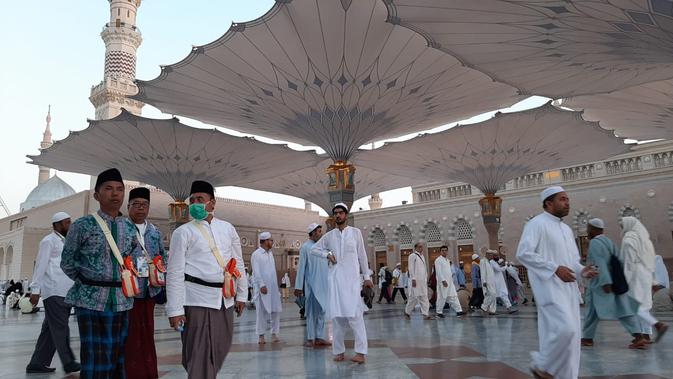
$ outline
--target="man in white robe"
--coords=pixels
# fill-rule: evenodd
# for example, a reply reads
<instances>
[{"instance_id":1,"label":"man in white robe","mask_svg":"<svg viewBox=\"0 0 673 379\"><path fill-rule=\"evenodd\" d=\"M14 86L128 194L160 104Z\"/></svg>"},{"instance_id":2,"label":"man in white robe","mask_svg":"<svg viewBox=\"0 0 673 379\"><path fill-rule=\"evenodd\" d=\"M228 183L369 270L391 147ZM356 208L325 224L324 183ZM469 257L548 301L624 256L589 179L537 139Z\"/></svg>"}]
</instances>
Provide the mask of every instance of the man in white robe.
<instances>
[{"instance_id":1,"label":"man in white robe","mask_svg":"<svg viewBox=\"0 0 673 379\"><path fill-rule=\"evenodd\" d=\"M651 335L653 326L657 333L654 342L658 342L668 329L667 325L659 321L651 315L650 311L653 305L652 296L652 288L654 284L655 262L655 253L653 245L649 237L649 233L642 223L635 217L622 217L623 238L620 253L620 258L624 266L624 274L629 287L627 295L639 303L638 314L642 334Z\"/></svg>"},{"instance_id":2,"label":"man in white robe","mask_svg":"<svg viewBox=\"0 0 673 379\"><path fill-rule=\"evenodd\" d=\"M479 265L484 299L481 305L481 309L484 315L496 315L497 301L497 291L495 274L491 265L489 257L496 253L494 250L486 250L484 258L480 257L475 260Z\"/></svg>"},{"instance_id":3,"label":"man in white robe","mask_svg":"<svg viewBox=\"0 0 673 379\"><path fill-rule=\"evenodd\" d=\"M318 223L313 223L308 226L308 230L309 239L304 242L300 249L300 256L294 292L295 296L305 296L306 336L306 341L305 346L310 347L328 346L332 344L328 342L325 333L325 315L328 304L328 262L321 258L310 253L313 246L322 236L322 228Z\"/></svg>"},{"instance_id":4,"label":"man in white robe","mask_svg":"<svg viewBox=\"0 0 673 379\"><path fill-rule=\"evenodd\" d=\"M537 305L538 318L539 352L531 352L532 358L531 370L535 378L544 378L573 379L578 377L580 358L580 341L581 331L579 301L579 291L576 280L580 273L585 277L594 277L597 273L590 267L585 267L580 264L580 257L572 230L561 219L569 214L569 199L564 189L557 185L543 190L540 196L544 211L526 223L519 244L516 257L528 270L529 278Z\"/></svg>"},{"instance_id":5,"label":"man in white robe","mask_svg":"<svg viewBox=\"0 0 673 379\"><path fill-rule=\"evenodd\" d=\"M459 317L465 314L463 311L458 299L454 282L452 279L453 273L453 269L447 257L448 253L448 247L443 245L440 249L440 256L436 258L434 264L436 276L437 288L436 313L439 318L444 318L443 311L444 306L447 301Z\"/></svg>"},{"instance_id":6,"label":"man in white robe","mask_svg":"<svg viewBox=\"0 0 673 379\"><path fill-rule=\"evenodd\" d=\"M328 312L333 324L333 348L334 360L338 362L345 360L345 351L344 338L347 325L352 329L355 341L355 356L350 360L357 363L364 363L368 346L363 314L366 307L360 296L361 289L360 278L364 279L363 286L373 288L364 242L360 229L348 226L347 222L349 209L345 203L336 203L332 210L337 227L325 234L311 249L311 254L327 259L330 263L328 281L328 287L329 301Z\"/></svg>"},{"instance_id":7,"label":"man in white robe","mask_svg":"<svg viewBox=\"0 0 673 379\"><path fill-rule=\"evenodd\" d=\"M265 344L265 334L268 329L268 323L271 322L272 343L276 343L280 341L278 337L280 326L280 316L282 308L274 257L271 249L274 242L269 232L262 232L260 235L260 247L254 251L251 257L251 262L255 285L257 289L255 301L256 305L256 330L259 337L259 344Z\"/></svg>"},{"instance_id":8,"label":"man in white robe","mask_svg":"<svg viewBox=\"0 0 673 379\"><path fill-rule=\"evenodd\" d=\"M428 294L428 278L427 267L423 253L424 245L420 242L416 242L413 253L409 255L408 262L408 270L411 283L409 298L405 310L405 315L408 319L416 306L420 303L422 316L427 320L431 320L435 318L429 315L429 308L430 306Z\"/></svg>"},{"instance_id":9,"label":"man in white robe","mask_svg":"<svg viewBox=\"0 0 673 379\"><path fill-rule=\"evenodd\" d=\"M512 314L517 312L517 309L513 309L511 303L509 299L509 292L505 280L505 274L506 268L500 265L503 261L501 258L498 262L497 256L493 256L490 262L492 268L495 276L496 297L500 299L503 303L506 308L508 313Z\"/></svg>"}]
</instances>

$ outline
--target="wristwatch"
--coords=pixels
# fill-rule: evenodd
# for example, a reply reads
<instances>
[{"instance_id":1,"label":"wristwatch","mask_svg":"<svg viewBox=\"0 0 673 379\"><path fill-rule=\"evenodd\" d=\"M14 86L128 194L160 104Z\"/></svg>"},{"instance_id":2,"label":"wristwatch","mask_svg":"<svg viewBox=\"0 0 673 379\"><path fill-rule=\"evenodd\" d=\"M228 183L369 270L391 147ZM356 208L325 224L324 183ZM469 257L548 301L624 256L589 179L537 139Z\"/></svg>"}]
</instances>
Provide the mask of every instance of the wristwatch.
<instances>
[{"instance_id":1,"label":"wristwatch","mask_svg":"<svg viewBox=\"0 0 673 379\"><path fill-rule=\"evenodd\" d=\"M327 253L327 257L333 256L334 255L332 251L328 251Z\"/></svg>"}]
</instances>

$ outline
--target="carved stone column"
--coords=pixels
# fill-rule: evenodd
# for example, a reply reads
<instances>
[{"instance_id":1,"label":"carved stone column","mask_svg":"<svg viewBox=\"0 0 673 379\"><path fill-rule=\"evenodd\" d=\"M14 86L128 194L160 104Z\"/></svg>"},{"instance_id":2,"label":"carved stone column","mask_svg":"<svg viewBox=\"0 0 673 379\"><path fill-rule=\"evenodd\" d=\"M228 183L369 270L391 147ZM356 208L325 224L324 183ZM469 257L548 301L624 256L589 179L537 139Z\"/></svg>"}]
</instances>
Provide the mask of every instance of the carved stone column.
<instances>
[{"instance_id":1,"label":"carved stone column","mask_svg":"<svg viewBox=\"0 0 673 379\"><path fill-rule=\"evenodd\" d=\"M481 212L484 225L488 233L489 248L497 251L499 246L498 237L498 232L500 227L501 213L501 207L502 199L492 194L486 194L486 196L480 199L479 202L481 208Z\"/></svg>"}]
</instances>

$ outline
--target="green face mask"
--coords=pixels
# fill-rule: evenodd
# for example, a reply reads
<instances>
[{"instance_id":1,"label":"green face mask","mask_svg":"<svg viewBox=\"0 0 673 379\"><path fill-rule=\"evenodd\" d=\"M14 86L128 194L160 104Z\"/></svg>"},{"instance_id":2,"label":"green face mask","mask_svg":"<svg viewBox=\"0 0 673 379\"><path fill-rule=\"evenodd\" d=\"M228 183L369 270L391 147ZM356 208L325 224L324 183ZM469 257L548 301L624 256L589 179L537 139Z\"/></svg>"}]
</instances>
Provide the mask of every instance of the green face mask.
<instances>
[{"instance_id":1,"label":"green face mask","mask_svg":"<svg viewBox=\"0 0 673 379\"><path fill-rule=\"evenodd\" d=\"M205 206L207 204L201 203L194 203L189 205L189 212L192 218L193 218L197 220L203 220L208 217L208 212L206 211Z\"/></svg>"}]
</instances>

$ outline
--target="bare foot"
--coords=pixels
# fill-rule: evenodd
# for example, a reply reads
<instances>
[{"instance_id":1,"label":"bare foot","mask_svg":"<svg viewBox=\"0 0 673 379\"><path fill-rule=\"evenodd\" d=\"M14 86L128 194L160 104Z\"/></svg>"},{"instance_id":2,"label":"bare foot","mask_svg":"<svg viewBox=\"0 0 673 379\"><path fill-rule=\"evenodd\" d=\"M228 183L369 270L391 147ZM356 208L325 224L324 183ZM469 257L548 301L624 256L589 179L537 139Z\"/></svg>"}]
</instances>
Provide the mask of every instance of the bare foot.
<instances>
[{"instance_id":1,"label":"bare foot","mask_svg":"<svg viewBox=\"0 0 673 379\"><path fill-rule=\"evenodd\" d=\"M311 340L307 340L304 344L303 346L308 347L314 347L314 342Z\"/></svg>"},{"instance_id":2,"label":"bare foot","mask_svg":"<svg viewBox=\"0 0 673 379\"><path fill-rule=\"evenodd\" d=\"M532 372L534 378L537 379L553 379L553 376L547 372L541 370L534 367L531 367L531 374Z\"/></svg>"},{"instance_id":3,"label":"bare foot","mask_svg":"<svg viewBox=\"0 0 673 379\"><path fill-rule=\"evenodd\" d=\"M280 340L276 334L272 334L272 343L279 343L280 341Z\"/></svg>"},{"instance_id":4,"label":"bare foot","mask_svg":"<svg viewBox=\"0 0 673 379\"><path fill-rule=\"evenodd\" d=\"M364 355L360 353L356 353L356 355L351 358L351 361L355 363L362 364L366 363L365 362L365 357Z\"/></svg>"},{"instance_id":5,"label":"bare foot","mask_svg":"<svg viewBox=\"0 0 673 379\"><path fill-rule=\"evenodd\" d=\"M258 344L261 345L265 344L265 340L264 336L259 336Z\"/></svg>"},{"instance_id":6,"label":"bare foot","mask_svg":"<svg viewBox=\"0 0 673 379\"><path fill-rule=\"evenodd\" d=\"M333 360L336 362L340 362L344 360L345 358L344 353L343 353L336 355Z\"/></svg>"}]
</instances>

